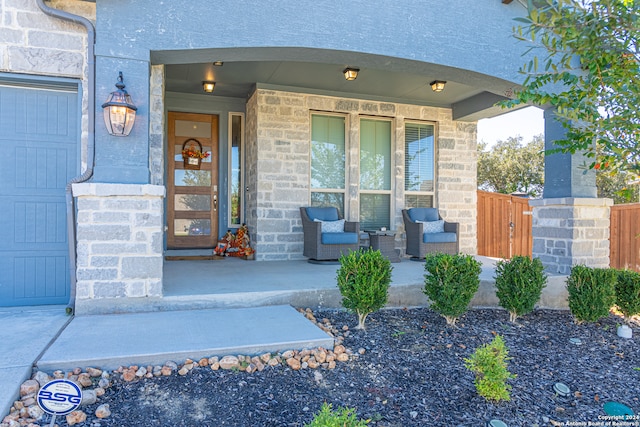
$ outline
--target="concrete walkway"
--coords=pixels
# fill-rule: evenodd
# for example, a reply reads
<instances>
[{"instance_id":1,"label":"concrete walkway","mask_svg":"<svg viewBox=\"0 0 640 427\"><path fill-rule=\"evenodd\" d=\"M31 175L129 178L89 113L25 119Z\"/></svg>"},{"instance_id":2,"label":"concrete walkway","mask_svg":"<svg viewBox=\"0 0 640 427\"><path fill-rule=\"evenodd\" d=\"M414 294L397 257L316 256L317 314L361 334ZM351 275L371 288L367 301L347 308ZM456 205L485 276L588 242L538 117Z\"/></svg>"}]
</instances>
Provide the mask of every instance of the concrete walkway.
<instances>
[{"instance_id":1,"label":"concrete walkway","mask_svg":"<svg viewBox=\"0 0 640 427\"><path fill-rule=\"evenodd\" d=\"M187 358L198 359L204 357L242 354L254 355L259 353L318 347L333 348L333 339L290 306L275 306L220 310L197 310L107 315L83 316L76 317L53 344L47 349L37 363L39 370L50 371L57 369L68 370L78 367L95 367L112 370L122 365L161 365L170 360L180 363Z\"/></svg>"},{"instance_id":2,"label":"concrete walkway","mask_svg":"<svg viewBox=\"0 0 640 427\"><path fill-rule=\"evenodd\" d=\"M136 364L151 365L163 364L169 360L180 363L189 358L245 354L249 355L295 349L322 347L333 348L333 339L289 305L237 309L175 311L69 317L62 307L49 308L9 309L0 312L0 339L3 345L0 351L0 422L18 396L20 384L31 376L33 367L50 373L57 369L70 370L76 367L97 367L103 369L115 369L119 366Z\"/></svg>"},{"instance_id":3,"label":"concrete walkway","mask_svg":"<svg viewBox=\"0 0 640 427\"><path fill-rule=\"evenodd\" d=\"M72 317L66 315L64 306L43 306L41 307L26 307L0 308L0 422L8 412L11 406L18 395L20 384L32 375L32 366L49 344L53 342L63 328L71 321Z\"/></svg>"}]
</instances>

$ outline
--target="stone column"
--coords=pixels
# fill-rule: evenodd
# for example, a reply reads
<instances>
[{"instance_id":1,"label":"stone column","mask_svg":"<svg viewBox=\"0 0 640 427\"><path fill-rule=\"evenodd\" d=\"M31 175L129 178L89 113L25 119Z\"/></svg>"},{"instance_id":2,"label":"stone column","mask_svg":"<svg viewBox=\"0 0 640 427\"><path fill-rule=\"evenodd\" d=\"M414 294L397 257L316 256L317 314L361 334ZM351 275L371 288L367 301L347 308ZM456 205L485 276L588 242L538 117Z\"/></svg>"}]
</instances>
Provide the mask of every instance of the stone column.
<instances>
[{"instance_id":1,"label":"stone column","mask_svg":"<svg viewBox=\"0 0 640 427\"><path fill-rule=\"evenodd\" d=\"M530 204L533 209L533 256L540 259L548 272L568 275L574 265L583 264L592 267L609 267L609 218L612 199L596 199L595 171L586 170L587 157L580 153L573 154L555 153L545 156L545 177L544 198L540 200L531 200ZM554 110L545 110L545 150L556 148L555 140L564 138L566 131L556 119Z\"/></svg>"},{"instance_id":2,"label":"stone column","mask_svg":"<svg viewBox=\"0 0 640 427\"><path fill-rule=\"evenodd\" d=\"M163 186L127 184L111 184L85 183L73 185L73 194L77 199L77 254L76 313L111 312L121 310L135 300L162 296L163 248L163 201L165 190Z\"/></svg>"},{"instance_id":3,"label":"stone column","mask_svg":"<svg viewBox=\"0 0 640 427\"><path fill-rule=\"evenodd\" d=\"M585 198L555 198L551 199L530 200L530 204L533 208L533 256L540 259L548 272L569 275L572 266L582 264L591 267L605 268L609 266L609 235L611 199Z\"/></svg>"}]
</instances>

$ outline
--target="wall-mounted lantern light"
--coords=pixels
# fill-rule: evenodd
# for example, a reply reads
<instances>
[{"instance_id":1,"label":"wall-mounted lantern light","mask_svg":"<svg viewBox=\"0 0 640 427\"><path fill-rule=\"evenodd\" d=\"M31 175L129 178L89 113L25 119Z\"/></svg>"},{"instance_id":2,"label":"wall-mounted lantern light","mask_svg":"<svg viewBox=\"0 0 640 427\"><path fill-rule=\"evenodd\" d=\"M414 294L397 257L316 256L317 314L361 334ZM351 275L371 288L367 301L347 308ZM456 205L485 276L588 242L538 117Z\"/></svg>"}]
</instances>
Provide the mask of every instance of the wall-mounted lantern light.
<instances>
[{"instance_id":1,"label":"wall-mounted lantern light","mask_svg":"<svg viewBox=\"0 0 640 427\"><path fill-rule=\"evenodd\" d=\"M102 105L105 125L110 135L117 136L128 136L134 124L137 108L132 102L130 95L124 90L125 86L123 82L123 77L122 72L119 72L118 81L115 85L118 90L111 93L106 102Z\"/></svg>"},{"instance_id":2,"label":"wall-mounted lantern light","mask_svg":"<svg viewBox=\"0 0 640 427\"><path fill-rule=\"evenodd\" d=\"M356 79L360 70L357 68L350 68L348 67L343 70L343 72L346 80L348 81L352 81Z\"/></svg>"},{"instance_id":3,"label":"wall-mounted lantern light","mask_svg":"<svg viewBox=\"0 0 640 427\"><path fill-rule=\"evenodd\" d=\"M441 81L435 80L430 83L430 85L431 87L434 92L441 92L443 91L445 87L446 81Z\"/></svg>"},{"instance_id":4,"label":"wall-mounted lantern light","mask_svg":"<svg viewBox=\"0 0 640 427\"><path fill-rule=\"evenodd\" d=\"M211 81L203 81L202 83L204 92L208 93L212 93L214 90L215 86L215 82Z\"/></svg>"}]
</instances>

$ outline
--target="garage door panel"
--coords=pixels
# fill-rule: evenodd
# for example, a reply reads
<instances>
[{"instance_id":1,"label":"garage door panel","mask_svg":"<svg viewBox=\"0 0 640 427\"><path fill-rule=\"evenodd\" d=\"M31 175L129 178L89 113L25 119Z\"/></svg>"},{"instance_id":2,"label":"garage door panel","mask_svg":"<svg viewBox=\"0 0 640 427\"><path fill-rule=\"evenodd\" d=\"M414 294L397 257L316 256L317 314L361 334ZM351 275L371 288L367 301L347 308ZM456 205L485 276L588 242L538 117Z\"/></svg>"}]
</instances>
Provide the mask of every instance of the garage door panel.
<instances>
[{"instance_id":1,"label":"garage door panel","mask_svg":"<svg viewBox=\"0 0 640 427\"><path fill-rule=\"evenodd\" d=\"M30 255L7 257L3 256L0 265L4 273L0 279L0 306L17 306L47 304L66 304L69 299L68 257L63 253L44 256L40 253L33 253Z\"/></svg>"},{"instance_id":2,"label":"garage door panel","mask_svg":"<svg viewBox=\"0 0 640 427\"><path fill-rule=\"evenodd\" d=\"M67 182L79 173L77 160L79 123L77 111L77 93L61 90L7 86L0 83L0 175L0 227L4 232L0 244L0 306L48 304L65 304L69 297L69 265L66 220L66 205L65 190Z\"/></svg>"},{"instance_id":3,"label":"garage door panel","mask_svg":"<svg viewBox=\"0 0 640 427\"><path fill-rule=\"evenodd\" d=\"M74 124L76 117L76 111L75 94L62 92L39 90L22 90L14 88L9 88L18 92L8 99L9 102L13 101L15 106L15 114L13 122L14 133L18 139L37 141L47 140L53 143L65 143L76 137L77 130ZM73 98L73 102L69 102L70 97Z\"/></svg>"}]
</instances>

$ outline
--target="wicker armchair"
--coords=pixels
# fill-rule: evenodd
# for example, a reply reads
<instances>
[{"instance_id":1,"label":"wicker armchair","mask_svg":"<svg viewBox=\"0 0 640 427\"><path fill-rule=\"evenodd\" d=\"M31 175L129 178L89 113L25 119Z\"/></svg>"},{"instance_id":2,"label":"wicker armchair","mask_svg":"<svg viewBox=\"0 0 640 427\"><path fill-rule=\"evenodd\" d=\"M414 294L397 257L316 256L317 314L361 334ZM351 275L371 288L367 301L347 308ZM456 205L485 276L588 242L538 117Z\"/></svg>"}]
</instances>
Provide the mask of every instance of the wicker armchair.
<instances>
[{"instance_id":1,"label":"wicker armchair","mask_svg":"<svg viewBox=\"0 0 640 427\"><path fill-rule=\"evenodd\" d=\"M351 250L355 251L359 249L359 223L344 221L344 227L342 231L338 230L331 230L329 226L336 225L334 226L343 225L337 221L343 221L337 209L333 207L301 207L300 212L302 221L304 237L304 244L303 255L313 260L322 261L337 260L342 254L346 254ZM327 231L323 232L323 222Z\"/></svg>"},{"instance_id":2,"label":"wicker armchair","mask_svg":"<svg viewBox=\"0 0 640 427\"><path fill-rule=\"evenodd\" d=\"M438 212L437 208L413 208L411 209L402 211L406 234L406 253L420 259L424 258L427 253L439 252L443 253L454 254L458 253L459 249L459 223L444 222ZM442 226L443 221L443 230L438 229Z\"/></svg>"}]
</instances>

